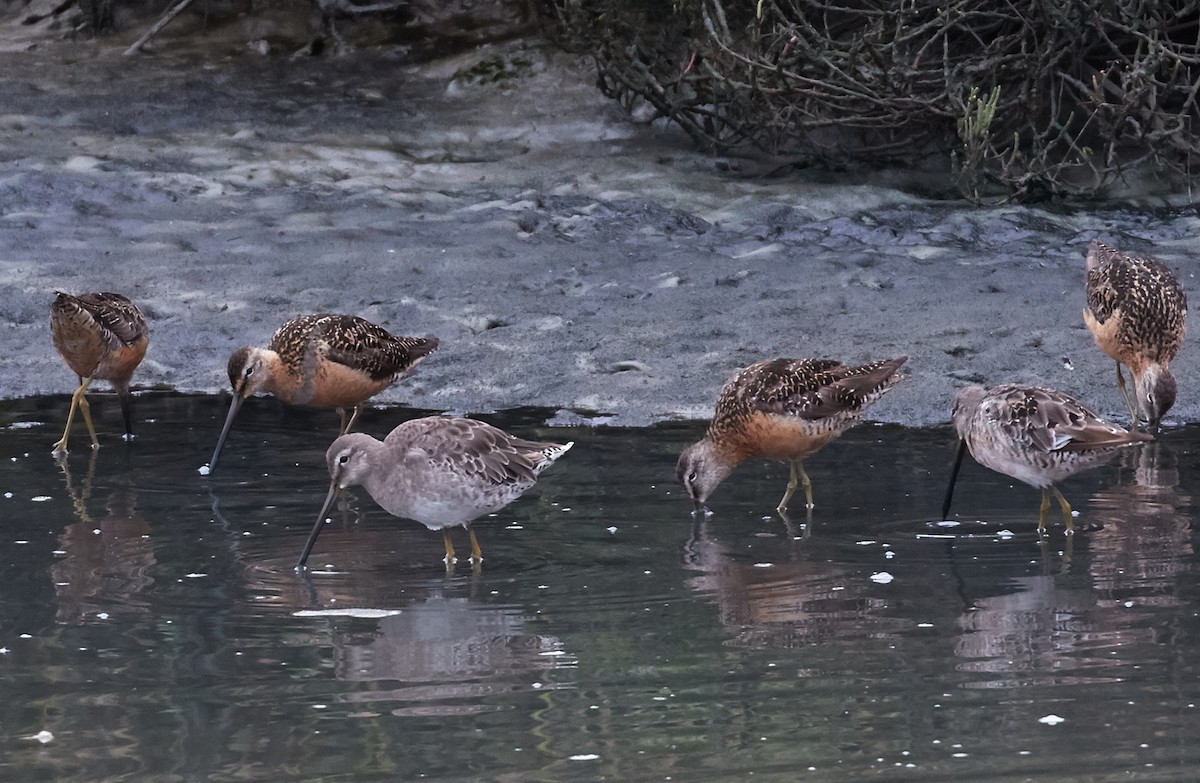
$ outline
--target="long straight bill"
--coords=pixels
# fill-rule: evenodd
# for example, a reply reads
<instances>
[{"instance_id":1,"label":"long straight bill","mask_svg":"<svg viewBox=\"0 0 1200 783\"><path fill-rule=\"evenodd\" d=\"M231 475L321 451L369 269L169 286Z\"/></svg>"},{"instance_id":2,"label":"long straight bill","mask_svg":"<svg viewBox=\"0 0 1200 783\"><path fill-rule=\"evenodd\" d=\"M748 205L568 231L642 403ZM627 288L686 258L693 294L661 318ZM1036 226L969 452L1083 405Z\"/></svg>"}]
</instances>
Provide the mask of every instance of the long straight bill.
<instances>
[{"instance_id":1,"label":"long straight bill","mask_svg":"<svg viewBox=\"0 0 1200 783\"><path fill-rule=\"evenodd\" d=\"M245 398L235 394L232 399L228 414L211 459L208 465L209 472L215 470L218 458L236 415Z\"/></svg>"},{"instance_id":2,"label":"long straight bill","mask_svg":"<svg viewBox=\"0 0 1200 783\"><path fill-rule=\"evenodd\" d=\"M952 500L955 485L959 471L967 449L967 444L965 440L960 440L950 480L943 503L941 514L941 520L947 520Z\"/></svg>"},{"instance_id":3,"label":"long straight bill","mask_svg":"<svg viewBox=\"0 0 1200 783\"><path fill-rule=\"evenodd\" d=\"M309 556L324 524L327 512L340 491L335 481L331 481L328 493L298 560L294 570L300 571L304 570Z\"/></svg>"}]
</instances>

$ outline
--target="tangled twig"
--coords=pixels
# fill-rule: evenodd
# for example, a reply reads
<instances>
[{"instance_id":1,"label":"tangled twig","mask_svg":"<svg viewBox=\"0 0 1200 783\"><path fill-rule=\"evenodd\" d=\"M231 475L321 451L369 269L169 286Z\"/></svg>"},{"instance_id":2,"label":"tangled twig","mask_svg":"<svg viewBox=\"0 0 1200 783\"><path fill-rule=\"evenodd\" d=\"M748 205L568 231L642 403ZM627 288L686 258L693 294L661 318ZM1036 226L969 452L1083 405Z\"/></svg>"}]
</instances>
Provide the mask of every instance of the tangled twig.
<instances>
[{"instance_id":1,"label":"tangled twig","mask_svg":"<svg viewBox=\"0 0 1200 783\"><path fill-rule=\"evenodd\" d=\"M963 192L971 196L1101 195L1131 170L1148 167L1168 182L1191 185L1193 155L1200 150L1200 1L1127 0L1103 4L1074 0L1028 3L994 0L680 0L668 4L633 0L551 0L566 40L594 54L605 91L631 109L643 101L685 130L702 148L723 153L752 151L811 160L909 162L922 154L948 161Z\"/></svg>"}]
</instances>

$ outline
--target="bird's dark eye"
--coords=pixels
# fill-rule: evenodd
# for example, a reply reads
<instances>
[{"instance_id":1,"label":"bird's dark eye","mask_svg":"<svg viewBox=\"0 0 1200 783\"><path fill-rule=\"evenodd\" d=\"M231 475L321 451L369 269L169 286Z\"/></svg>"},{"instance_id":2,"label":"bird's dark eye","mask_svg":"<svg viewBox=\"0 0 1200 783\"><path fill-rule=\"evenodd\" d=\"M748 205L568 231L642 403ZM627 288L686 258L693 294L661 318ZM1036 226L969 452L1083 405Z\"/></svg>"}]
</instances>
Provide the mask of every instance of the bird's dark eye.
<instances>
[{"instance_id":1,"label":"bird's dark eye","mask_svg":"<svg viewBox=\"0 0 1200 783\"><path fill-rule=\"evenodd\" d=\"M340 455L338 460L339 464L346 464L349 460L349 454Z\"/></svg>"},{"instance_id":2,"label":"bird's dark eye","mask_svg":"<svg viewBox=\"0 0 1200 783\"><path fill-rule=\"evenodd\" d=\"M244 371L244 377L249 378L252 374L254 369L253 366L247 366Z\"/></svg>"},{"instance_id":3,"label":"bird's dark eye","mask_svg":"<svg viewBox=\"0 0 1200 783\"><path fill-rule=\"evenodd\" d=\"M697 477L696 471L691 471L688 475L687 479L690 484L695 481Z\"/></svg>"}]
</instances>

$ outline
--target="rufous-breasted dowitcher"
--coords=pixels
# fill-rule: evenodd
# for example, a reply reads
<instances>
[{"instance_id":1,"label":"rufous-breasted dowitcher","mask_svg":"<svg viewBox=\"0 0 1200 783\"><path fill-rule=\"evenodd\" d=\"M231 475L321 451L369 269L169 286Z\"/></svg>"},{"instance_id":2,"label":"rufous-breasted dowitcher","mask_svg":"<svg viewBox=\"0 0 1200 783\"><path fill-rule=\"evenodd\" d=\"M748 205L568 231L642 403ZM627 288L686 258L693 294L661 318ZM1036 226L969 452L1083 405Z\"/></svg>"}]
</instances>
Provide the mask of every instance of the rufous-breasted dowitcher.
<instances>
[{"instance_id":1,"label":"rufous-breasted dowitcher","mask_svg":"<svg viewBox=\"0 0 1200 783\"><path fill-rule=\"evenodd\" d=\"M908 357L902 357L853 367L830 359L777 359L755 363L736 374L722 387L712 420L703 439L684 450L677 463L677 478L686 490L698 513L708 513L704 505L715 488L746 458L757 456L788 462L791 467L790 481L776 511L786 520L786 507L798 485L803 484L807 509L813 508L812 486L801 462L859 421L867 407L901 380L898 370Z\"/></svg>"},{"instance_id":2,"label":"rufous-breasted dowitcher","mask_svg":"<svg viewBox=\"0 0 1200 783\"><path fill-rule=\"evenodd\" d=\"M1095 241L1090 244L1086 259L1086 283L1087 305L1083 312L1083 318L1098 347L1117 362L1117 383L1130 416L1132 429L1138 428L1139 414L1154 429L1176 400L1177 383L1168 366L1179 350L1186 330L1187 301L1185 292L1173 272L1163 264L1153 259L1128 256L1101 242ZM1133 376L1133 394L1131 398L1121 371L1123 363Z\"/></svg>"},{"instance_id":3,"label":"rufous-breasted dowitcher","mask_svg":"<svg viewBox=\"0 0 1200 783\"><path fill-rule=\"evenodd\" d=\"M119 396L125 427L125 439L133 439L129 384L133 373L146 355L149 333L142 313L126 296L112 292L89 293L76 296L57 291L51 306L51 330L53 344L68 366L79 378L79 384L72 396L67 422L62 438L52 446L55 454L66 454L69 434L76 408L81 411L92 441L92 448L98 448L99 444L85 394L91 382L98 379L109 381Z\"/></svg>"},{"instance_id":4,"label":"rufous-breasted dowitcher","mask_svg":"<svg viewBox=\"0 0 1200 783\"><path fill-rule=\"evenodd\" d=\"M220 452L238 411L245 400L256 393L269 393L290 404L337 408L343 420L338 434L348 433L357 418L365 401L391 385L437 348L438 340L432 337L397 337L373 323L352 315L317 314L293 318L277 330L265 348L243 347L232 353L227 368L233 391L231 406L207 469L215 469ZM353 412L347 422L345 408L352 408Z\"/></svg>"}]
</instances>

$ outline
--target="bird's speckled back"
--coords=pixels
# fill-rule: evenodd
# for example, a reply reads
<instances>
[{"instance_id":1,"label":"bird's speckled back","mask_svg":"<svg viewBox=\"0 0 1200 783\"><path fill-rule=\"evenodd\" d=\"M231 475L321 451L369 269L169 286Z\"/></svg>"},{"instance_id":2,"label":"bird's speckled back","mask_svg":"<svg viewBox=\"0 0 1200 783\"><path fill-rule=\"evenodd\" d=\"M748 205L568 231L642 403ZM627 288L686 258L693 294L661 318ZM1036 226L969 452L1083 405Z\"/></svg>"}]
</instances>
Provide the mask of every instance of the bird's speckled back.
<instances>
[{"instance_id":1,"label":"bird's speckled back","mask_svg":"<svg viewBox=\"0 0 1200 783\"><path fill-rule=\"evenodd\" d=\"M861 417L863 410L901 380L897 372L907 356L858 366L848 366L831 359L776 359L755 363L739 372L722 389L709 431L719 441L723 431L736 429L745 420L757 412L798 419L812 424L814 430L844 429Z\"/></svg>"},{"instance_id":2,"label":"bird's speckled back","mask_svg":"<svg viewBox=\"0 0 1200 783\"><path fill-rule=\"evenodd\" d=\"M1097 240L1090 245L1087 257L1086 291L1088 308L1098 324L1103 325L1116 315L1120 317L1115 347L1108 352L1121 354L1118 359L1137 370L1135 362L1169 363L1179 351L1186 329L1187 301L1186 294L1172 270L1160 262L1152 259L1128 256Z\"/></svg>"}]
</instances>

